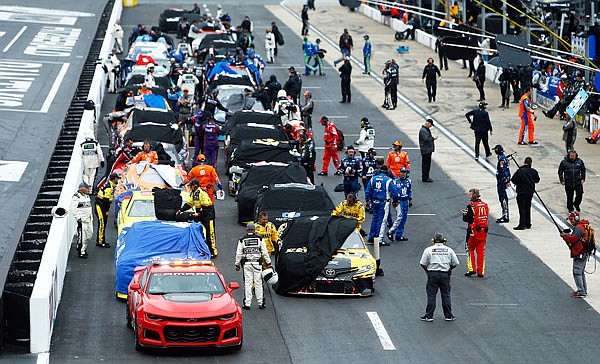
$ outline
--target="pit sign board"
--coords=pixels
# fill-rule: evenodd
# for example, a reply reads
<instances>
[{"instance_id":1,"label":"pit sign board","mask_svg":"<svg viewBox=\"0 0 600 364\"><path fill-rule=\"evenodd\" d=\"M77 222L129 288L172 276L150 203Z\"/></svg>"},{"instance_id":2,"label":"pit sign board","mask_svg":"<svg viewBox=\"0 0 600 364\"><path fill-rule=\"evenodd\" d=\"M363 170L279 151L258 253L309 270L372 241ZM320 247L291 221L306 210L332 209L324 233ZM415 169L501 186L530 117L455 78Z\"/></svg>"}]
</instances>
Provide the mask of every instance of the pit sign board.
<instances>
[{"instance_id":1,"label":"pit sign board","mask_svg":"<svg viewBox=\"0 0 600 364\"><path fill-rule=\"evenodd\" d=\"M589 97L589 94L582 89L578 92L578 93L574 98L567 108L566 111L572 119L575 115L576 115L581 108Z\"/></svg>"}]
</instances>

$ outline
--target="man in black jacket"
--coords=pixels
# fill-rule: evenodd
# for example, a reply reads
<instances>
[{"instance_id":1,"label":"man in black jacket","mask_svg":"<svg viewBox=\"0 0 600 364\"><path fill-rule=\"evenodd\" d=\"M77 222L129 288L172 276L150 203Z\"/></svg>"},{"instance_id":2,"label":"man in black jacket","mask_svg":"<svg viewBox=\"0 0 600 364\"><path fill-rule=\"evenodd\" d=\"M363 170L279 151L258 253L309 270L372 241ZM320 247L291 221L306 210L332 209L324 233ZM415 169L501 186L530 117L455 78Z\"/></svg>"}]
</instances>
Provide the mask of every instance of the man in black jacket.
<instances>
[{"instance_id":1,"label":"man in black jacket","mask_svg":"<svg viewBox=\"0 0 600 364\"><path fill-rule=\"evenodd\" d=\"M288 69L289 71L289 77L285 84L283 88L286 92L293 100L294 104L298 104L300 94L302 86L302 81L298 75L294 67L293 66Z\"/></svg>"},{"instance_id":2,"label":"man in black jacket","mask_svg":"<svg viewBox=\"0 0 600 364\"><path fill-rule=\"evenodd\" d=\"M571 149L559 165L558 174L561 183L565 188L567 203L567 208L569 212L573 212L575 208L576 212L580 212L580 206L584 192L583 189L583 185L585 181L586 173L586 168L584 162L578 156L577 152L573 149ZM573 200L574 194L575 196L575 200Z\"/></svg>"},{"instance_id":3,"label":"man in black jacket","mask_svg":"<svg viewBox=\"0 0 600 364\"><path fill-rule=\"evenodd\" d=\"M277 95L278 91L282 89L282 88L281 84L277 81L277 79L275 75L270 75L270 79L266 82L265 87L269 96L271 105L269 109L273 109L274 106L277 100Z\"/></svg>"},{"instance_id":4,"label":"man in black jacket","mask_svg":"<svg viewBox=\"0 0 600 364\"><path fill-rule=\"evenodd\" d=\"M429 103L435 102L437 86L437 76L441 77L441 73L438 67L434 65L434 61L431 57L427 59L427 64L424 68L422 76L422 83L424 79L427 89L428 99Z\"/></svg>"},{"instance_id":5,"label":"man in black jacket","mask_svg":"<svg viewBox=\"0 0 600 364\"><path fill-rule=\"evenodd\" d=\"M485 99L484 85L486 78L486 70L485 65L483 59L479 58L479 64L476 70L474 78L475 83L480 95L478 101L484 101Z\"/></svg>"},{"instance_id":6,"label":"man in black jacket","mask_svg":"<svg viewBox=\"0 0 600 364\"><path fill-rule=\"evenodd\" d=\"M465 116L470 124L470 128L474 131L475 137L475 160L479 160L479 148L480 142L482 142L486 153L485 158L492 156L488 142L488 131L491 136L492 134L492 128L488 113L486 110L487 102L481 101L479 104L479 108L466 113Z\"/></svg>"},{"instance_id":7,"label":"man in black jacket","mask_svg":"<svg viewBox=\"0 0 600 364\"><path fill-rule=\"evenodd\" d=\"M531 228L531 201L535 192L535 184L540 181L538 171L531 167L532 163L531 157L526 157L522 166L516 171L511 179L511 182L516 185L516 189L517 195L516 199L519 211L519 225L513 228L515 230L523 230Z\"/></svg>"},{"instance_id":8,"label":"man in black jacket","mask_svg":"<svg viewBox=\"0 0 600 364\"><path fill-rule=\"evenodd\" d=\"M433 119L428 118L422 126L419 132L419 144L420 150L422 157L422 182L434 182L429 176L431 164L432 154L435 150L435 146L434 144L437 137L433 137L430 129L434 123Z\"/></svg>"},{"instance_id":9,"label":"man in black jacket","mask_svg":"<svg viewBox=\"0 0 600 364\"><path fill-rule=\"evenodd\" d=\"M339 69L341 80L341 87L342 99L339 103L351 103L351 88L350 90L351 76L352 68L349 57L345 57L343 65Z\"/></svg>"}]
</instances>

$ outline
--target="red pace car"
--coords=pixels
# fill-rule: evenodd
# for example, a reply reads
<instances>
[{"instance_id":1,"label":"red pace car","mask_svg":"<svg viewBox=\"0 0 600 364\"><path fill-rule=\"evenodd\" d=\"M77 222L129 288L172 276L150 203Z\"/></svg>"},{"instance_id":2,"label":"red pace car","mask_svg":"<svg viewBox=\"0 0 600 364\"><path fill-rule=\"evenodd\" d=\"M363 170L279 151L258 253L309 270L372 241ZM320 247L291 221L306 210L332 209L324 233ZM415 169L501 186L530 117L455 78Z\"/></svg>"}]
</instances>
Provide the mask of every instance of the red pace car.
<instances>
[{"instance_id":1,"label":"red pace car","mask_svg":"<svg viewBox=\"0 0 600 364\"><path fill-rule=\"evenodd\" d=\"M135 348L138 352L144 347L208 347L241 349L243 340L241 307L235 300L231 292L241 286L236 282L231 282L227 285L215 266L209 261L181 261L155 261L147 266L137 267L128 288L127 305L127 326L134 329L135 337Z\"/></svg>"}]
</instances>

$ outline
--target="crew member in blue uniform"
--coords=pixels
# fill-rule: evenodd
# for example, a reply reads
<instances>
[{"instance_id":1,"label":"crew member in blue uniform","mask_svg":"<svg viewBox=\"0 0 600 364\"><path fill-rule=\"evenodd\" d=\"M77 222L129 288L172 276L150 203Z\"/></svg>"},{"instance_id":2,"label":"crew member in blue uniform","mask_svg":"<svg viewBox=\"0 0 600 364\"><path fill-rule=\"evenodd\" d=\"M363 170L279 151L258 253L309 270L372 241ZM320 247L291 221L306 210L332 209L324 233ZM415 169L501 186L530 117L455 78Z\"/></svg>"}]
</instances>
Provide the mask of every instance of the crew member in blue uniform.
<instances>
[{"instance_id":1,"label":"crew member in blue uniform","mask_svg":"<svg viewBox=\"0 0 600 364\"><path fill-rule=\"evenodd\" d=\"M361 177L363 185L364 190L366 191L367 186L372 177L374 176L377 168L377 161L376 157L377 153L374 148L370 148L367 152L367 155L362 160L362 173ZM368 212L373 212L370 208L365 210Z\"/></svg>"},{"instance_id":2,"label":"crew member in blue uniform","mask_svg":"<svg viewBox=\"0 0 600 364\"><path fill-rule=\"evenodd\" d=\"M496 177L497 181L497 190L499 201L501 205L502 211L502 217L496 220L497 223L509 223L509 204L508 197L505 189L510 187L511 175L509 167L509 162L504 152L503 146L498 144L493 148L498 160L497 165Z\"/></svg>"},{"instance_id":3,"label":"crew member in blue uniform","mask_svg":"<svg viewBox=\"0 0 600 364\"><path fill-rule=\"evenodd\" d=\"M346 198L349 193L353 193L357 195L359 190L358 179L362 174L362 164L360 158L356 158L355 155L356 152L353 146L348 146L346 150L347 157L342 160L340 166L338 170L344 177L343 183L344 187L344 193Z\"/></svg>"},{"instance_id":4,"label":"crew member in blue uniform","mask_svg":"<svg viewBox=\"0 0 600 364\"><path fill-rule=\"evenodd\" d=\"M391 202L395 208L398 203L398 194L394 182L387 174L388 170L386 165L380 167L379 172L370 181L365 192L365 199L367 203L373 210L373 214L368 238L368 242L373 242L376 237L380 238L380 245L390 245L384 240L388 210L387 206Z\"/></svg>"},{"instance_id":5,"label":"crew member in blue uniform","mask_svg":"<svg viewBox=\"0 0 600 364\"><path fill-rule=\"evenodd\" d=\"M399 177L394 180L398 196L398 205L396 208L396 217L394 222L387 235L390 240L408 241L408 240L404 235L404 230L407 219L408 210L412 205L412 184L410 178L407 177L408 170L404 167L400 169Z\"/></svg>"}]
</instances>

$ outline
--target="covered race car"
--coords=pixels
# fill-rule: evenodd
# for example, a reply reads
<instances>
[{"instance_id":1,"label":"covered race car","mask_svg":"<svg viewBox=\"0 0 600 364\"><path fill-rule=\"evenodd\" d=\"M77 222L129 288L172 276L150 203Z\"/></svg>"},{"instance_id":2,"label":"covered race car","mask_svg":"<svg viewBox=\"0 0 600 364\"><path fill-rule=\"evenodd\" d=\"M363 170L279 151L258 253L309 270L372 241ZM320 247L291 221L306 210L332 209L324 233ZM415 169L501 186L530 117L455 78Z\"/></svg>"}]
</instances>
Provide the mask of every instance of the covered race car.
<instances>
[{"instance_id":1,"label":"covered race car","mask_svg":"<svg viewBox=\"0 0 600 364\"><path fill-rule=\"evenodd\" d=\"M229 154L228 167L237 166L244 170L246 168L252 163L264 161L286 163L291 163L298 160L290 153L292 149L290 143L286 141L278 141L271 139L256 139L252 140L243 140L237 149Z\"/></svg>"},{"instance_id":2,"label":"covered race car","mask_svg":"<svg viewBox=\"0 0 600 364\"><path fill-rule=\"evenodd\" d=\"M140 85L145 83L145 78L143 74L129 74L128 78L125 86ZM156 85L166 90L167 89L173 86L170 78L162 76L155 76L154 78Z\"/></svg>"},{"instance_id":3,"label":"covered race car","mask_svg":"<svg viewBox=\"0 0 600 364\"><path fill-rule=\"evenodd\" d=\"M154 164L143 162L130 164L123 170L119 183L115 189L115 197L129 190L152 191L153 187L166 188L178 188L184 182L184 177L180 169L168 165Z\"/></svg>"},{"instance_id":4,"label":"covered race car","mask_svg":"<svg viewBox=\"0 0 600 364\"><path fill-rule=\"evenodd\" d=\"M223 277L211 261L181 260L169 261L156 259L152 264L137 268L128 289L127 304L127 326L133 329L135 336L135 349L139 351L144 347L209 347L241 349L243 341L242 322L242 311L231 292L240 287L238 283L232 282L227 285Z\"/></svg>"},{"instance_id":5,"label":"covered race car","mask_svg":"<svg viewBox=\"0 0 600 364\"><path fill-rule=\"evenodd\" d=\"M229 48L233 47L234 51L230 54L235 54L235 41L232 35L225 31L219 30L211 31L203 29L202 33L192 41L192 50L199 52L205 52L212 44L216 50L217 49L225 47Z\"/></svg>"},{"instance_id":6,"label":"covered race car","mask_svg":"<svg viewBox=\"0 0 600 364\"><path fill-rule=\"evenodd\" d=\"M143 221L134 224L119 235L115 251L116 293L118 298L126 298L128 286L134 274L135 267L148 265L152 262L152 258L210 260L211 255L205 241L202 224L194 223L155 221Z\"/></svg>"},{"instance_id":7,"label":"covered race car","mask_svg":"<svg viewBox=\"0 0 600 364\"><path fill-rule=\"evenodd\" d=\"M231 131L225 138L225 149L227 157L236 150L243 140L266 139L271 139L277 141L288 141L288 137L281 125L274 125L250 123L248 124L239 125L233 129Z\"/></svg>"},{"instance_id":8,"label":"covered race car","mask_svg":"<svg viewBox=\"0 0 600 364\"><path fill-rule=\"evenodd\" d=\"M172 33L177 32L178 25L181 18L184 17L188 20L190 24L195 20L200 21L202 16L199 14L191 13L183 9L177 8L169 8L171 9L166 9L160 14L158 24L160 31Z\"/></svg>"},{"instance_id":9,"label":"covered race car","mask_svg":"<svg viewBox=\"0 0 600 364\"><path fill-rule=\"evenodd\" d=\"M222 129L224 134L228 134L238 125L243 125L251 123L269 125L282 125L280 116L274 115L272 111L246 110L239 110L234 113L230 116L228 116L225 124Z\"/></svg>"},{"instance_id":10,"label":"covered race car","mask_svg":"<svg viewBox=\"0 0 600 364\"><path fill-rule=\"evenodd\" d=\"M265 211L269 214L269 218L277 227L283 223L304 216L329 216L335 207L332 201L323 186L317 186L309 184L293 183L275 184L268 187L259 192L255 206L255 222L258 218L259 211Z\"/></svg>"},{"instance_id":11,"label":"covered race car","mask_svg":"<svg viewBox=\"0 0 600 364\"><path fill-rule=\"evenodd\" d=\"M288 164L271 162L272 163L257 163L250 166L243 174L240 181L240 185L236 200L238 208L238 222L243 224L249 222L254 221L254 209L258 193L263 187L275 184L290 183L307 183L307 175L305 169L297 163Z\"/></svg>"},{"instance_id":12,"label":"covered race car","mask_svg":"<svg viewBox=\"0 0 600 364\"><path fill-rule=\"evenodd\" d=\"M374 294L375 268L375 260L370 253L356 228L356 220L340 217L325 216L321 217L301 217L282 225L283 231L280 238L283 244L278 256L276 268L278 275L278 283L273 286L277 294L287 294L291 293L300 294L367 296Z\"/></svg>"},{"instance_id":13,"label":"covered race car","mask_svg":"<svg viewBox=\"0 0 600 364\"><path fill-rule=\"evenodd\" d=\"M117 96L115 104L115 111L122 111L130 107L136 106L137 101L132 98L139 96L139 92L142 86L139 85L132 85L124 88L120 90ZM161 96L166 100L168 96L167 90L161 87L153 87L149 88L153 95L157 95Z\"/></svg>"}]
</instances>

